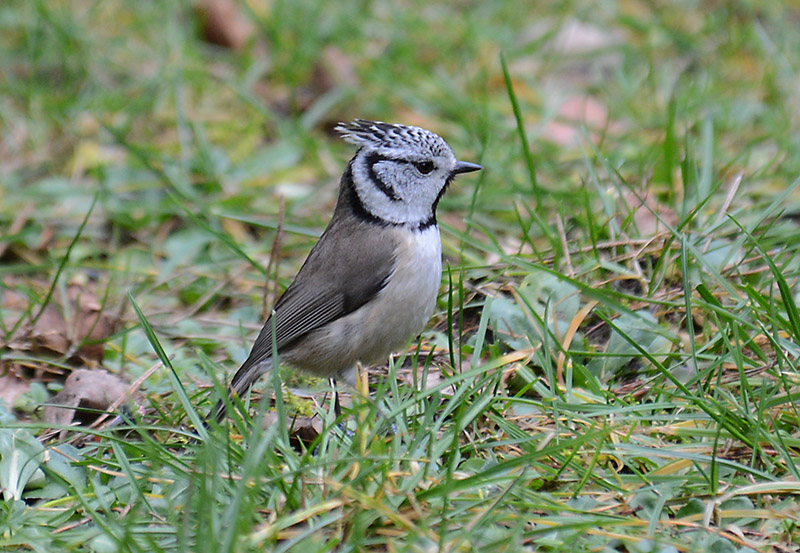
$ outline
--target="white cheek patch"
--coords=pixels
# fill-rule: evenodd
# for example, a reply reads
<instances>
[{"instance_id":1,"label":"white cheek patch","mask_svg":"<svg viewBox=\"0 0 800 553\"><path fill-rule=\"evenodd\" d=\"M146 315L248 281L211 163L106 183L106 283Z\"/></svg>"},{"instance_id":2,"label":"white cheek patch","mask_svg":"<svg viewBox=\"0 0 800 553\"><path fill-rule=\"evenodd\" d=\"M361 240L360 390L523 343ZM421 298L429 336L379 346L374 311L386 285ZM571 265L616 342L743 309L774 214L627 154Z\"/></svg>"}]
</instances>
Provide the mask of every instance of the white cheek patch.
<instances>
[{"instance_id":1,"label":"white cheek patch","mask_svg":"<svg viewBox=\"0 0 800 553\"><path fill-rule=\"evenodd\" d=\"M426 183L419 175L412 164L408 163L387 161L376 163L373 167L374 172L377 177L384 186L391 191L394 197L401 201L408 202L414 202L415 198L419 197L419 193L423 188L433 186L433 183Z\"/></svg>"},{"instance_id":2,"label":"white cheek patch","mask_svg":"<svg viewBox=\"0 0 800 553\"><path fill-rule=\"evenodd\" d=\"M387 196L394 200L399 201L405 199L402 193L404 189L402 185L406 180L402 165L396 162L386 161L373 163L372 170L373 181L378 180L374 183L386 192Z\"/></svg>"}]
</instances>

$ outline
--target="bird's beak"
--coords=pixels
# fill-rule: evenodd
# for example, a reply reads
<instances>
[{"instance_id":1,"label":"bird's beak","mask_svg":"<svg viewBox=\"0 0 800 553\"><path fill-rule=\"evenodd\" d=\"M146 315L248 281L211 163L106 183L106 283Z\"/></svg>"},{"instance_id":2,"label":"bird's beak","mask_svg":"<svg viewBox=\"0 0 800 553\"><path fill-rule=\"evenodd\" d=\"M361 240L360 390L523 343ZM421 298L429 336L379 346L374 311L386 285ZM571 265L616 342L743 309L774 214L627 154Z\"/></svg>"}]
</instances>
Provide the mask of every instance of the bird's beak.
<instances>
[{"instance_id":1,"label":"bird's beak","mask_svg":"<svg viewBox=\"0 0 800 553\"><path fill-rule=\"evenodd\" d=\"M464 173L472 172L477 171L482 169L482 166L474 163L462 161L458 161L455 167L452 172L453 176Z\"/></svg>"}]
</instances>

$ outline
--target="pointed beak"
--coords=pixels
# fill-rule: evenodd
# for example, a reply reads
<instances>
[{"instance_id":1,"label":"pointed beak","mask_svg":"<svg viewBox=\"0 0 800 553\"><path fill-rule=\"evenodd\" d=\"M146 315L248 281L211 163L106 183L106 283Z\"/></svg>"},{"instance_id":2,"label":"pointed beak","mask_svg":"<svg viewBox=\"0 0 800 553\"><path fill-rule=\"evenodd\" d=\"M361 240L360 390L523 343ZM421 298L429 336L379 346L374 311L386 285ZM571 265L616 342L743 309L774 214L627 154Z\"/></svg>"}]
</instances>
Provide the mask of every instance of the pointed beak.
<instances>
[{"instance_id":1,"label":"pointed beak","mask_svg":"<svg viewBox=\"0 0 800 553\"><path fill-rule=\"evenodd\" d=\"M482 169L482 166L474 163L462 161L458 161L455 167L452 172L453 176L464 173L474 172Z\"/></svg>"}]
</instances>

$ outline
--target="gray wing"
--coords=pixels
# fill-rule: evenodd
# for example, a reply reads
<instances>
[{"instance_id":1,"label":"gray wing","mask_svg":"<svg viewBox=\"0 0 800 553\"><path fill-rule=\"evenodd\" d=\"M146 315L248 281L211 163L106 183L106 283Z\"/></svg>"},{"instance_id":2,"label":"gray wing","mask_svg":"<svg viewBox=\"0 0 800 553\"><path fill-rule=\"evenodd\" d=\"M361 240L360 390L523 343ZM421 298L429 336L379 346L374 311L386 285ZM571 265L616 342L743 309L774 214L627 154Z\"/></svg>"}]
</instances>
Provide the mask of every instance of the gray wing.
<instances>
[{"instance_id":1,"label":"gray wing","mask_svg":"<svg viewBox=\"0 0 800 553\"><path fill-rule=\"evenodd\" d=\"M310 332L326 324L351 313L371 300L383 289L395 265L394 255L396 244L392 233L385 227L369 223L352 216L334 218L320 240L314 247L292 283L275 305L275 335L278 351ZM266 322L258 336L247 359L232 380L231 387L240 394L260 376L260 372L251 370L272 355L272 316Z\"/></svg>"}]
</instances>

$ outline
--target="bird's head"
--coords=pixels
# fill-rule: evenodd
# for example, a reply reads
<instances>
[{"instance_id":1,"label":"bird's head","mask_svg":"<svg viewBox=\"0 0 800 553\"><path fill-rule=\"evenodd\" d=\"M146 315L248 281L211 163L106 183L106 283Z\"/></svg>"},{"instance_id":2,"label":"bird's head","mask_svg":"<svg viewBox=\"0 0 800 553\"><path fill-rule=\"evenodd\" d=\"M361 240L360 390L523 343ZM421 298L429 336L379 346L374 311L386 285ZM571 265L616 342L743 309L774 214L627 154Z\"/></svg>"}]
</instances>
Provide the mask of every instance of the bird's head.
<instances>
[{"instance_id":1,"label":"bird's head","mask_svg":"<svg viewBox=\"0 0 800 553\"><path fill-rule=\"evenodd\" d=\"M481 169L481 165L457 160L448 144L438 135L423 128L358 119L350 123L341 123L335 128L345 140L361 147L350 163L354 188L363 207L369 214L386 223L424 227L434 223L437 203L456 175Z\"/></svg>"}]
</instances>

